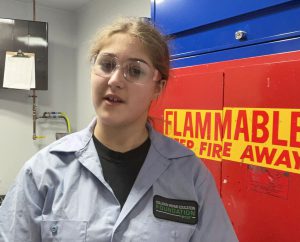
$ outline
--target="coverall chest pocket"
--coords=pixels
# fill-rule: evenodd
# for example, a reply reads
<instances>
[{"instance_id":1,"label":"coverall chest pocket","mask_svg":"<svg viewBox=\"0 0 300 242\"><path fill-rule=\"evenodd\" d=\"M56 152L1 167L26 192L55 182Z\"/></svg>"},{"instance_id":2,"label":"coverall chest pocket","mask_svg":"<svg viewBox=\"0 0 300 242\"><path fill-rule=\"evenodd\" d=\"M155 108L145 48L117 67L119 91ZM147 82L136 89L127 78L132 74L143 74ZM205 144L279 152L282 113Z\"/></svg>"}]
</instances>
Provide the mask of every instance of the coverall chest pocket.
<instances>
[{"instance_id":1,"label":"coverall chest pocket","mask_svg":"<svg viewBox=\"0 0 300 242\"><path fill-rule=\"evenodd\" d=\"M188 242L192 236L197 225L193 225L187 224L171 221L161 219L153 218L149 221L150 223L147 227L148 232L147 230L146 234L149 235L144 237L146 237L144 241L154 241L175 242Z\"/></svg>"},{"instance_id":2,"label":"coverall chest pocket","mask_svg":"<svg viewBox=\"0 0 300 242\"><path fill-rule=\"evenodd\" d=\"M65 220L61 220L59 221L42 221L41 226L41 230L42 242L58 242L63 241L63 242L67 241L78 242L85 242L86 240L86 236L87 222L85 221L75 221Z\"/></svg>"}]
</instances>

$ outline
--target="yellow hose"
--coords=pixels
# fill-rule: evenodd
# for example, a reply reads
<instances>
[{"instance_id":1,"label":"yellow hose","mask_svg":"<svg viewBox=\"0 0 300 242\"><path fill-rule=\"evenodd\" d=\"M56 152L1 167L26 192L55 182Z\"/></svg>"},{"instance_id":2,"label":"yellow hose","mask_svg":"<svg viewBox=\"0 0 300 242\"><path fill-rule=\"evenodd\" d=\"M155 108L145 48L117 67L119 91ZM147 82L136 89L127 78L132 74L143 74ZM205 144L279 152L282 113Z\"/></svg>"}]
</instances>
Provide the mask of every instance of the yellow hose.
<instances>
[{"instance_id":1,"label":"yellow hose","mask_svg":"<svg viewBox=\"0 0 300 242\"><path fill-rule=\"evenodd\" d=\"M34 136L33 140L34 138L34 140L37 139L43 139L47 137L45 136Z\"/></svg>"},{"instance_id":2,"label":"yellow hose","mask_svg":"<svg viewBox=\"0 0 300 242\"><path fill-rule=\"evenodd\" d=\"M71 127L69 119L65 112L60 112L60 114L66 121L67 125L67 129L68 133L71 133Z\"/></svg>"}]
</instances>

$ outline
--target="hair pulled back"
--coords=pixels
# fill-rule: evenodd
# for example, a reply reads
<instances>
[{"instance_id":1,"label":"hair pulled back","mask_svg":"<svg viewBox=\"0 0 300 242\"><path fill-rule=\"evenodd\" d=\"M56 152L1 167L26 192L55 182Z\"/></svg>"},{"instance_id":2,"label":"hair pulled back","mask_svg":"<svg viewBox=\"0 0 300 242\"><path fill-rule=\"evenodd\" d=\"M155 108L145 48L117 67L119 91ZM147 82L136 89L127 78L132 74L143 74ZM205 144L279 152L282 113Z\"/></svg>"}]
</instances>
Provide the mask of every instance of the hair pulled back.
<instances>
[{"instance_id":1,"label":"hair pulled back","mask_svg":"<svg viewBox=\"0 0 300 242\"><path fill-rule=\"evenodd\" d=\"M90 55L90 59L94 58L105 45L111 36L118 33L123 33L131 35L138 38L141 42L145 49L153 65L160 73L163 79L167 81L169 77L170 61L169 50L167 40L153 25L147 18L129 17L125 18L121 18L112 24L101 29L94 39L91 46Z\"/></svg>"}]
</instances>

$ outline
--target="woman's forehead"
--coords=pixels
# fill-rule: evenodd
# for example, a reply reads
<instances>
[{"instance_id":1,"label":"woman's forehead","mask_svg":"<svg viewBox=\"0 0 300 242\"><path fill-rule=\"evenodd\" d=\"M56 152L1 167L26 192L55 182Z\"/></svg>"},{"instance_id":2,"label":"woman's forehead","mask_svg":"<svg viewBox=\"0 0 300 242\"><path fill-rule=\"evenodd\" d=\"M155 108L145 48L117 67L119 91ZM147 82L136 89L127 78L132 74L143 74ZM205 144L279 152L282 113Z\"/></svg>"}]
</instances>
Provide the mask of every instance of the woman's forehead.
<instances>
[{"instance_id":1,"label":"woman's forehead","mask_svg":"<svg viewBox=\"0 0 300 242\"><path fill-rule=\"evenodd\" d=\"M116 33L107 38L103 43L101 47L100 53L104 53L104 52L112 54L121 59L136 58L143 59L151 63L150 57L146 48L143 43L139 38L128 33Z\"/></svg>"}]
</instances>

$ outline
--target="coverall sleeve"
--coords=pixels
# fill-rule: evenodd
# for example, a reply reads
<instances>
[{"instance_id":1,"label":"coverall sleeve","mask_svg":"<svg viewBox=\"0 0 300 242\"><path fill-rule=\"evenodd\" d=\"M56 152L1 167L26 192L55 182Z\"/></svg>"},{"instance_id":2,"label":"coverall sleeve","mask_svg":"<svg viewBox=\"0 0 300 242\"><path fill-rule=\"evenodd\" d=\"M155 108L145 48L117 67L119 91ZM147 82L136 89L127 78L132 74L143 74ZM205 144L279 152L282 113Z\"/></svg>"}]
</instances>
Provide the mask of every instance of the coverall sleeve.
<instances>
[{"instance_id":1,"label":"coverall sleeve","mask_svg":"<svg viewBox=\"0 0 300 242\"><path fill-rule=\"evenodd\" d=\"M196 185L196 190L198 194L199 204L198 218L198 222L194 233L190 241L193 242L237 242L238 240L234 231L230 220L225 209L221 200L218 192L216 188L214 180L212 176L205 166L204 168L205 172L205 179L198 179Z\"/></svg>"},{"instance_id":2,"label":"coverall sleeve","mask_svg":"<svg viewBox=\"0 0 300 242\"><path fill-rule=\"evenodd\" d=\"M19 173L15 182L7 194L0 209L0 242L36 242L41 241L41 236L40 225L43 203L43 198L39 192L37 187L36 178L33 173L31 168L26 164Z\"/></svg>"}]
</instances>

